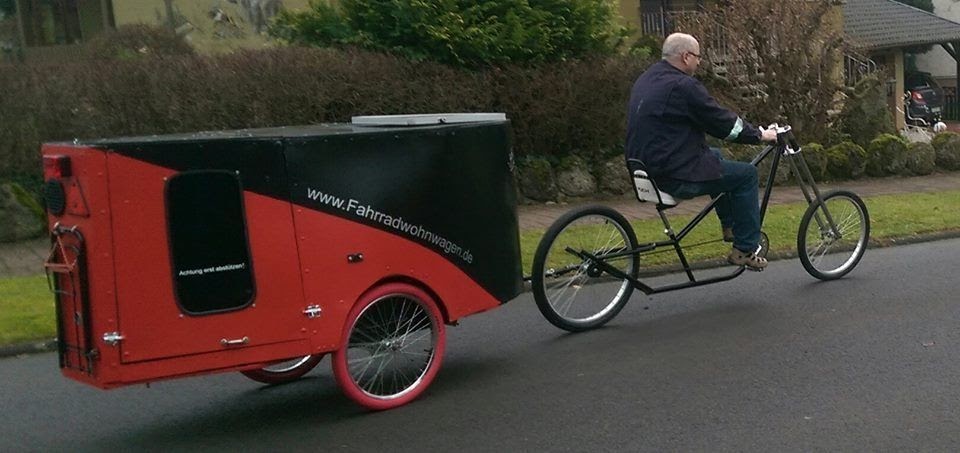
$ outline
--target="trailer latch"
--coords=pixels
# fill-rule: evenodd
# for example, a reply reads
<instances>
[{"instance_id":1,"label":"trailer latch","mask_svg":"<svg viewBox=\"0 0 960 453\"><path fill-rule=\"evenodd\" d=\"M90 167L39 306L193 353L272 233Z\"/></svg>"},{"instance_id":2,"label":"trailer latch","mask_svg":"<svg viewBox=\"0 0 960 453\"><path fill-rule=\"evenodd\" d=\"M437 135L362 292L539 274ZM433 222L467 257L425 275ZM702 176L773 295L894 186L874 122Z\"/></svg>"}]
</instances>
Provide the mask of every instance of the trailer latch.
<instances>
[{"instance_id":1,"label":"trailer latch","mask_svg":"<svg viewBox=\"0 0 960 453\"><path fill-rule=\"evenodd\" d=\"M125 338L118 332L108 332L101 335L104 342L112 346L116 346L120 341Z\"/></svg>"},{"instance_id":2,"label":"trailer latch","mask_svg":"<svg viewBox=\"0 0 960 453\"><path fill-rule=\"evenodd\" d=\"M238 339L229 339L223 338L220 340L220 344L225 347L238 346L249 344L250 340L248 336L243 337Z\"/></svg>"},{"instance_id":3,"label":"trailer latch","mask_svg":"<svg viewBox=\"0 0 960 453\"><path fill-rule=\"evenodd\" d=\"M320 316L322 312L321 306L317 305L308 305L303 312L307 317L312 319Z\"/></svg>"}]
</instances>

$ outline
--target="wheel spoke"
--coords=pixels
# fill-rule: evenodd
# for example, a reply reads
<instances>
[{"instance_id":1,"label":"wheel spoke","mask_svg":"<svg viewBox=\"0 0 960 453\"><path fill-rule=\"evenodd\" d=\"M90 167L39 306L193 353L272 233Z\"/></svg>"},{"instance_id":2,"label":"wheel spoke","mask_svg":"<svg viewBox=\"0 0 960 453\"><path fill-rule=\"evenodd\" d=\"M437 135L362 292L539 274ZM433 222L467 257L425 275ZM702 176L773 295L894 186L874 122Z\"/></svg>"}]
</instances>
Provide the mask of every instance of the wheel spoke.
<instances>
[{"instance_id":1,"label":"wheel spoke","mask_svg":"<svg viewBox=\"0 0 960 453\"><path fill-rule=\"evenodd\" d=\"M359 314L350 335L346 351L346 367L351 380L367 395L377 398L392 398L412 388L421 380L433 361L436 351L434 345L436 341L435 320L427 311L421 301L403 294L396 294L377 299Z\"/></svg>"},{"instance_id":2,"label":"wheel spoke","mask_svg":"<svg viewBox=\"0 0 960 453\"><path fill-rule=\"evenodd\" d=\"M540 309L551 322L562 328L575 331L600 325L608 321L623 305L629 297L632 287L628 280L615 277L605 271L611 266L626 275L636 275L637 255L617 256L613 258L606 258L611 254L620 253L633 247L632 231L625 221L617 219L618 215L607 208L589 207L579 211L573 211L560 219L547 231L537 251L534 261L534 296ZM603 263L581 258L581 252L590 254Z\"/></svg>"},{"instance_id":3,"label":"wheel spoke","mask_svg":"<svg viewBox=\"0 0 960 453\"><path fill-rule=\"evenodd\" d=\"M801 222L801 230L799 240L805 244L799 247L801 252L801 261L809 273L817 278L826 279L839 278L851 270L859 261L864 251L869 235L869 221L865 207L856 195L841 191L825 195L821 203L809 208Z\"/></svg>"}]
</instances>

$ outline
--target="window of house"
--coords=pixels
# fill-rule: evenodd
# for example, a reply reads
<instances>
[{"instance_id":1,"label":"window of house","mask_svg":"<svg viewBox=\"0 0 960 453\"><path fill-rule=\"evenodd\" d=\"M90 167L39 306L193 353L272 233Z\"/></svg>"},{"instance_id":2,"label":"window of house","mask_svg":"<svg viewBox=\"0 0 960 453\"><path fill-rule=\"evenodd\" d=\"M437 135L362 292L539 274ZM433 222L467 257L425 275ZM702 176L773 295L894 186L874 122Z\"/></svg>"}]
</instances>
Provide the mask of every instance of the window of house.
<instances>
[{"instance_id":1,"label":"window of house","mask_svg":"<svg viewBox=\"0 0 960 453\"><path fill-rule=\"evenodd\" d=\"M75 44L89 39L107 28L113 28L111 0L18 0L18 5L21 13L25 44L30 47L71 44Z\"/></svg>"}]
</instances>

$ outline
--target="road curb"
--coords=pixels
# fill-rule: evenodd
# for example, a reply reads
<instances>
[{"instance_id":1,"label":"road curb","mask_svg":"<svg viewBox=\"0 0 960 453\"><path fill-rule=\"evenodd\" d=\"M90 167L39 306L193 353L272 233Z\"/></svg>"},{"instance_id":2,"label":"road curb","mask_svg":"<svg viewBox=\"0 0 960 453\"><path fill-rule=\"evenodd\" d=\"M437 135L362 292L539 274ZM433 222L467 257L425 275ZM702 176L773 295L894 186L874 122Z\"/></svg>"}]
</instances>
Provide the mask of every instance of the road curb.
<instances>
[{"instance_id":1,"label":"road curb","mask_svg":"<svg viewBox=\"0 0 960 453\"><path fill-rule=\"evenodd\" d=\"M54 351L57 349L57 342L54 338L53 340L41 341L36 341L0 346L0 358L10 357L28 354L47 352Z\"/></svg>"}]
</instances>

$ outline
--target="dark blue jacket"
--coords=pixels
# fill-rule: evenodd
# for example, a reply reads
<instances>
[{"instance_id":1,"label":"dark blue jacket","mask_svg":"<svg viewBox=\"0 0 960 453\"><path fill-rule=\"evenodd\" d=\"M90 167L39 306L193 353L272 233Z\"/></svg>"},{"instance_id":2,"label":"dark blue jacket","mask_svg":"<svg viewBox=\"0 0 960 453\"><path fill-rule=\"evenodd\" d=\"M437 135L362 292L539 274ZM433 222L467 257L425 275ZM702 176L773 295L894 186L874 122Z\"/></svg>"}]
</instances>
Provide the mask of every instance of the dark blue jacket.
<instances>
[{"instance_id":1,"label":"dark blue jacket","mask_svg":"<svg viewBox=\"0 0 960 453\"><path fill-rule=\"evenodd\" d=\"M637 79L633 86L629 103L626 154L627 158L637 158L644 162L651 177L687 181L705 181L721 178L721 168L719 160L708 148L705 134L735 142L753 144L760 143L761 131L754 126L739 118L737 114L720 106L699 81L674 67L662 59L653 65Z\"/></svg>"}]
</instances>

